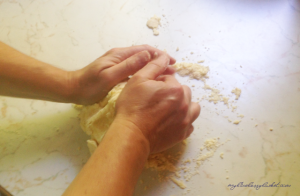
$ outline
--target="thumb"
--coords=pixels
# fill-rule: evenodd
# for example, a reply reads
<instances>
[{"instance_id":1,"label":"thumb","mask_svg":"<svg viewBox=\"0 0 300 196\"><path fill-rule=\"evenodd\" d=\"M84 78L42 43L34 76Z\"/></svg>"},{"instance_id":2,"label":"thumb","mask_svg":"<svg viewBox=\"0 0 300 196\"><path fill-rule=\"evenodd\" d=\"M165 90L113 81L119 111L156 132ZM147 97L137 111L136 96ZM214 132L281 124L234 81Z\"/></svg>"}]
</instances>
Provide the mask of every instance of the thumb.
<instances>
[{"instance_id":1,"label":"thumb","mask_svg":"<svg viewBox=\"0 0 300 196\"><path fill-rule=\"evenodd\" d=\"M162 54L151 61L144 67L135 74L136 75L141 76L139 77L143 78L150 80L154 80L155 79L166 71L170 62L170 59L166 54Z\"/></svg>"}]
</instances>

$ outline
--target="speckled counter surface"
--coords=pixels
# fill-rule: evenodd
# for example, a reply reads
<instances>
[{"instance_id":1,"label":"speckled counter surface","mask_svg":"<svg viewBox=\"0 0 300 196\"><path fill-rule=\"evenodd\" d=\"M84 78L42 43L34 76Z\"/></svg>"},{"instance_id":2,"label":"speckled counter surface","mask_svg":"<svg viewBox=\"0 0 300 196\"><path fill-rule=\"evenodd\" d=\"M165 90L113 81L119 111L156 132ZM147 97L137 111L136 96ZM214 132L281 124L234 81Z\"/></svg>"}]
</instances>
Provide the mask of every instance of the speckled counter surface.
<instances>
[{"instance_id":1,"label":"speckled counter surface","mask_svg":"<svg viewBox=\"0 0 300 196\"><path fill-rule=\"evenodd\" d=\"M135 195L207 195L238 196L251 195L298 196L300 192L300 12L300 0L247 0L243 1L231 0L227 1L215 0L210 1L200 0L173 1L169 0L139 1L135 0L131 1L120 0L106 1L90 0L86 1L74 0L48 1L26 0L20 1L0 0L0 41L5 43L35 58L67 70L75 70L85 66L111 48L143 44L153 45L160 49L165 49L179 61L195 62L205 59L204 65L210 67L209 78L206 83L230 98L229 108L221 102L216 104L200 99L209 92L202 89L204 82L178 77L181 83L191 86L195 102L199 98L202 109L201 114L194 124L196 129L189 139L184 152L180 160L195 160L199 155L201 147L206 139L219 137L220 143L225 143L217 149L214 156L202 163L198 170L199 174L192 177L188 182L182 177L187 189L181 189L168 179L159 183L157 173L149 170L144 171L137 186ZM77 118L78 112L69 104L51 103L51 102L0 97L0 184L16 196L61 195L80 170L90 155L86 145L87 136L82 132ZM153 36L152 31L146 27L147 20L155 14L161 17L160 36ZM291 187L262 187L258 189L251 187L240 187L230 188L229 184L235 185L241 182L248 184L281 183ZM236 86L242 90L241 97L236 102L231 92ZM238 126L228 120L242 120ZM231 106L238 106L233 112ZM240 113L245 117L239 118ZM223 159L219 156L224 153Z\"/></svg>"}]
</instances>

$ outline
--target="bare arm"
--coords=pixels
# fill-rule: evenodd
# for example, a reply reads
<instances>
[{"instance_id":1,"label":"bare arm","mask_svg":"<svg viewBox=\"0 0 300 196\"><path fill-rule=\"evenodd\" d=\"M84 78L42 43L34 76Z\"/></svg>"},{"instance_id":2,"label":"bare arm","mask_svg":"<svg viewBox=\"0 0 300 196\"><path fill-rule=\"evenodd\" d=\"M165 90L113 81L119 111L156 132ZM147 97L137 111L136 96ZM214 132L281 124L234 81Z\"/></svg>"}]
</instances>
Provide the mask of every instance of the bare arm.
<instances>
[{"instance_id":1,"label":"bare arm","mask_svg":"<svg viewBox=\"0 0 300 196\"><path fill-rule=\"evenodd\" d=\"M55 67L46 63L39 61L16 50L1 42L0 43L0 95L24 98L39 99L58 102L85 104L92 104L100 100L117 84L140 69L147 64L155 52L162 54L163 52L157 49L147 45L136 46L125 48L116 48L109 51L84 68L74 71L66 71ZM173 64L176 60L170 57Z\"/></svg>"},{"instance_id":2,"label":"bare arm","mask_svg":"<svg viewBox=\"0 0 300 196\"><path fill-rule=\"evenodd\" d=\"M100 145L93 154L75 179L63 195L64 196L94 196L98 195L105 196L117 195L120 196L125 195L127 196L132 195L139 176L141 173L150 151L148 142L141 133L136 132L132 127L123 126L121 122L115 121L110 128Z\"/></svg>"},{"instance_id":3,"label":"bare arm","mask_svg":"<svg viewBox=\"0 0 300 196\"><path fill-rule=\"evenodd\" d=\"M68 102L67 98L70 94L70 75L68 72L52 66L46 63L42 62L23 54L1 42L0 43L0 95L18 97L38 99L63 102Z\"/></svg>"}]
</instances>

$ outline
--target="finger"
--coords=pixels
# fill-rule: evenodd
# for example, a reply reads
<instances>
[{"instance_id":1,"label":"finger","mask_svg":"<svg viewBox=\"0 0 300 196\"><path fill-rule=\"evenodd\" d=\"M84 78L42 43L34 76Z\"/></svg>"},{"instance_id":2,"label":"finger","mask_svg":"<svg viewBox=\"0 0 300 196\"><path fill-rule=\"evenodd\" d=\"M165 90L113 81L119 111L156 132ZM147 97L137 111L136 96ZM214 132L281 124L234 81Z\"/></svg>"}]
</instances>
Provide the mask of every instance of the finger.
<instances>
[{"instance_id":1,"label":"finger","mask_svg":"<svg viewBox=\"0 0 300 196\"><path fill-rule=\"evenodd\" d=\"M177 79L172 75L161 75L157 77L156 80L158 81L162 81L167 83L178 84L180 85Z\"/></svg>"},{"instance_id":2,"label":"finger","mask_svg":"<svg viewBox=\"0 0 300 196\"><path fill-rule=\"evenodd\" d=\"M163 74L164 75L174 75L175 71L176 72L175 68L174 68L170 66L169 65Z\"/></svg>"},{"instance_id":3,"label":"finger","mask_svg":"<svg viewBox=\"0 0 300 196\"><path fill-rule=\"evenodd\" d=\"M115 48L109 51L105 54L103 55L107 55L112 53L118 55L119 60L122 61L123 61L133 55L142 51L146 50L150 53L152 58L154 58L155 55L153 54L157 53L160 57L160 55L165 54L170 58L170 63L171 65L175 63L176 61L176 60L165 52L158 49L150 46L148 45L139 45L137 46L128 47L120 48Z\"/></svg>"},{"instance_id":4,"label":"finger","mask_svg":"<svg viewBox=\"0 0 300 196\"><path fill-rule=\"evenodd\" d=\"M200 115L201 109L200 105L198 103L192 102L190 108L190 113L191 123L195 121L198 117Z\"/></svg>"},{"instance_id":5,"label":"finger","mask_svg":"<svg viewBox=\"0 0 300 196\"><path fill-rule=\"evenodd\" d=\"M123 80L127 78L128 76L132 75L142 68L151 60L151 56L148 51L142 51L138 53L137 53L118 64L107 69L107 71L109 75L113 75L113 78L118 78L118 82Z\"/></svg>"},{"instance_id":6,"label":"finger","mask_svg":"<svg viewBox=\"0 0 300 196\"><path fill-rule=\"evenodd\" d=\"M192 124L187 130L185 134L185 139L189 137L194 130L194 126Z\"/></svg>"},{"instance_id":7,"label":"finger","mask_svg":"<svg viewBox=\"0 0 300 196\"><path fill-rule=\"evenodd\" d=\"M190 105L191 101L191 93L192 93L190 88L188 86L184 85L182 85L184 92L185 97L185 101Z\"/></svg>"},{"instance_id":8,"label":"finger","mask_svg":"<svg viewBox=\"0 0 300 196\"><path fill-rule=\"evenodd\" d=\"M198 117L200 113L201 109L200 105L198 103L192 102L191 101L191 97L192 93L190 88L188 86L184 85L183 86L183 87L185 95L185 99L186 101L189 105L189 115L188 113L190 120L191 123L195 121Z\"/></svg>"},{"instance_id":9,"label":"finger","mask_svg":"<svg viewBox=\"0 0 300 196\"><path fill-rule=\"evenodd\" d=\"M144 67L136 73L133 77L135 76L135 75L148 80L153 80L157 78L159 76L166 71L167 67L169 64L170 59L169 58L167 55L164 54L160 56L151 61Z\"/></svg>"}]
</instances>

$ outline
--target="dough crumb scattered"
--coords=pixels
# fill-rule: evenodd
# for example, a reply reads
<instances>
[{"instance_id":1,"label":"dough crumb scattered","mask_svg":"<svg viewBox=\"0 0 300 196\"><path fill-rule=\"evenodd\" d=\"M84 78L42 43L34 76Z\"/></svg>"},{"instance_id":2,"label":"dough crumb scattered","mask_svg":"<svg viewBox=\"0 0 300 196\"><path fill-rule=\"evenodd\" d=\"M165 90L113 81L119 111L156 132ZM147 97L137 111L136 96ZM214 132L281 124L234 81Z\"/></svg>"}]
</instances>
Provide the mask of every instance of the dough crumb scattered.
<instances>
[{"instance_id":1,"label":"dough crumb scattered","mask_svg":"<svg viewBox=\"0 0 300 196\"><path fill-rule=\"evenodd\" d=\"M230 91L236 95L236 98L234 99L238 100L241 94L241 89L237 88L233 89L232 91Z\"/></svg>"},{"instance_id":2,"label":"dough crumb scattered","mask_svg":"<svg viewBox=\"0 0 300 196\"><path fill-rule=\"evenodd\" d=\"M177 63L173 65L177 72L180 76L188 76L192 79L203 80L205 80L205 78L208 78L207 74L209 71L209 67L203 66L199 64L194 63L180 62L182 63Z\"/></svg>"},{"instance_id":3,"label":"dough crumb scattered","mask_svg":"<svg viewBox=\"0 0 300 196\"><path fill-rule=\"evenodd\" d=\"M222 153L224 152L220 153L220 158L222 158L223 160L224 156L224 153Z\"/></svg>"},{"instance_id":4,"label":"dough crumb scattered","mask_svg":"<svg viewBox=\"0 0 300 196\"><path fill-rule=\"evenodd\" d=\"M186 186L182 181L178 180L174 177L170 177L171 180L178 186L182 189L185 189L186 187Z\"/></svg>"},{"instance_id":5,"label":"dough crumb scattered","mask_svg":"<svg viewBox=\"0 0 300 196\"><path fill-rule=\"evenodd\" d=\"M241 121L242 120L236 120L232 123L238 125Z\"/></svg>"},{"instance_id":6,"label":"dough crumb scattered","mask_svg":"<svg viewBox=\"0 0 300 196\"><path fill-rule=\"evenodd\" d=\"M270 128L270 131L273 131L273 128Z\"/></svg>"},{"instance_id":7,"label":"dough crumb scattered","mask_svg":"<svg viewBox=\"0 0 300 196\"><path fill-rule=\"evenodd\" d=\"M177 47L176 51L179 51L179 47Z\"/></svg>"},{"instance_id":8,"label":"dough crumb scattered","mask_svg":"<svg viewBox=\"0 0 300 196\"><path fill-rule=\"evenodd\" d=\"M243 118L244 116L245 115L242 114L238 115L238 117Z\"/></svg>"},{"instance_id":9,"label":"dough crumb scattered","mask_svg":"<svg viewBox=\"0 0 300 196\"><path fill-rule=\"evenodd\" d=\"M72 103L73 108L78 110L82 110L83 109L83 105L73 104Z\"/></svg>"},{"instance_id":10,"label":"dough crumb scattered","mask_svg":"<svg viewBox=\"0 0 300 196\"><path fill-rule=\"evenodd\" d=\"M149 28L153 30L153 34L156 36L159 35L158 26L162 24L160 22L161 18L155 15L154 16L150 18L147 22L148 29Z\"/></svg>"}]
</instances>

